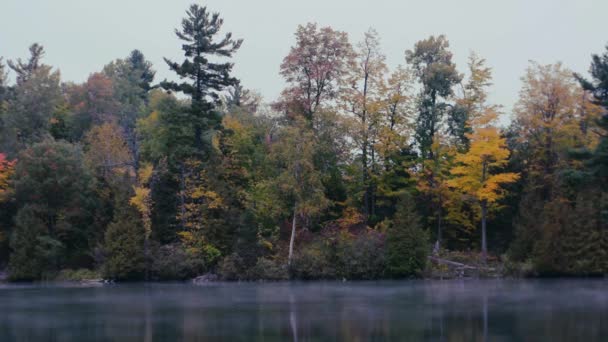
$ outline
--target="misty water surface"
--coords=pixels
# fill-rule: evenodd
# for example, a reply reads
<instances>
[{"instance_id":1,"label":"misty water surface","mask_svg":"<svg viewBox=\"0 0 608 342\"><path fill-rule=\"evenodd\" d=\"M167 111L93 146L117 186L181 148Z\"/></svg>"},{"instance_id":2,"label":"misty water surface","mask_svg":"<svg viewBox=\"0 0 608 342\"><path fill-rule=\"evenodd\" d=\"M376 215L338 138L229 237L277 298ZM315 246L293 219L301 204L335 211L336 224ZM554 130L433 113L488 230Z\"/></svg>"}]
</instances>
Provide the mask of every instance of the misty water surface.
<instances>
[{"instance_id":1,"label":"misty water surface","mask_svg":"<svg viewBox=\"0 0 608 342\"><path fill-rule=\"evenodd\" d=\"M182 284L134 284L95 286L53 285L0 285L0 341L292 341L485 341L608 341L608 280L468 280L463 281L415 281L343 283L332 282L290 283L215 283L204 285Z\"/></svg>"}]
</instances>

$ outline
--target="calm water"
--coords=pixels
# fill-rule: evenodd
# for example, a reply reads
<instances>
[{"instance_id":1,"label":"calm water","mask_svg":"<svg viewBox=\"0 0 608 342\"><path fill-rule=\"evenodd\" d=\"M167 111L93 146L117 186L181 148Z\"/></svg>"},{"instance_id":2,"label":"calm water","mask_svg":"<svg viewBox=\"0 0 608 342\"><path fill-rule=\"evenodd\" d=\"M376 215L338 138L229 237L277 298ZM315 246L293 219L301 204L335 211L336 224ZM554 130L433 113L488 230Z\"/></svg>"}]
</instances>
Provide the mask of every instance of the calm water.
<instances>
[{"instance_id":1,"label":"calm water","mask_svg":"<svg viewBox=\"0 0 608 342\"><path fill-rule=\"evenodd\" d=\"M28 286L0 285L0 341L309 341L485 341L608 341L608 280L512 280L469 281L424 281L337 283L217 283L199 286L188 284L142 284L97 286Z\"/></svg>"}]
</instances>

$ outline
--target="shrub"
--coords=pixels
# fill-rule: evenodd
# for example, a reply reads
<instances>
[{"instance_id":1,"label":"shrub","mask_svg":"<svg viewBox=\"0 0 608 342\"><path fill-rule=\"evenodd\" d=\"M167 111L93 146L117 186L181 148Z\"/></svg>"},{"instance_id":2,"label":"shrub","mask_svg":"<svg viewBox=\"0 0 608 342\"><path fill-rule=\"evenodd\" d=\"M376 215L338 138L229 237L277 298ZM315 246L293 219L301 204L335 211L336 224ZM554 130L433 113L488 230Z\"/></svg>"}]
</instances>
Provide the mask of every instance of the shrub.
<instances>
[{"instance_id":1,"label":"shrub","mask_svg":"<svg viewBox=\"0 0 608 342\"><path fill-rule=\"evenodd\" d=\"M385 248L384 250L385 240L384 235L368 228L366 231L358 235L353 236L343 231L339 236L336 245L336 274L340 278L359 280L364 280L377 279L383 277L386 267Z\"/></svg>"},{"instance_id":2,"label":"shrub","mask_svg":"<svg viewBox=\"0 0 608 342\"><path fill-rule=\"evenodd\" d=\"M90 280L94 280L102 278L101 274L95 270L83 269L71 270L73 269L65 269L60 271L55 280L60 281L77 281Z\"/></svg>"},{"instance_id":3,"label":"shrub","mask_svg":"<svg viewBox=\"0 0 608 342\"><path fill-rule=\"evenodd\" d=\"M322 241L313 241L313 242L301 248L294 256L290 270L291 274L295 278L307 280L326 279L332 279L336 278L336 272L334 264L332 263L331 252L327 245Z\"/></svg>"},{"instance_id":4,"label":"shrub","mask_svg":"<svg viewBox=\"0 0 608 342\"><path fill-rule=\"evenodd\" d=\"M291 273L295 278L307 280L344 278L357 280L376 279L380 278L384 275L386 267L386 260L384 250L385 240L384 235L376 231L368 229L358 234L351 234L346 229L342 229L332 237L321 237L307 245L303 246L296 254L291 269Z\"/></svg>"},{"instance_id":5,"label":"shrub","mask_svg":"<svg viewBox=\"0 0 608 342\"><path fill-rule=\"evenodd\" d=\"M220 261L218 265L218 274L222 280L234 281L235 280L242 280L246 278L245 269L244 264L242 258L235 253L234 253L227 256Z\"/></svg>"},{"instance_id":6,"label":"shrub","mask_svg":"<svg viewBox=\"0 0 608 342\"><path fill-rule=\"evenodd\" d=\"M534 265L531 260L523 261L525 262L514 261L509 258L506 254L503 258L503 275L506 276L518 278L536 276Z\"/></svg>"},{"instance_id":7,"label":"shrub","mask_svg":"<svg viewBox=\"0 0 608 342\"><path fill-rule=\"evenodd\" d=\"M205 273L208 269L203 259L186 252L180 244L169 244L157 248L153 256L151 267L151 277L156 280L183 280L190 279Z\"/></svg>"},{"instance_id":8,"label":"shrub","mask_svg":"<svg viewBox=\"0 0 608 342\"><path fill-rule=\"evenodd\" d=\"M270 280L274 281L285 280L289 279L289 274L286 265L277 260L274 260L266 258L258 258L256 265L249 271L249 278L251 279Z\"/></svg>"}]
</instances>

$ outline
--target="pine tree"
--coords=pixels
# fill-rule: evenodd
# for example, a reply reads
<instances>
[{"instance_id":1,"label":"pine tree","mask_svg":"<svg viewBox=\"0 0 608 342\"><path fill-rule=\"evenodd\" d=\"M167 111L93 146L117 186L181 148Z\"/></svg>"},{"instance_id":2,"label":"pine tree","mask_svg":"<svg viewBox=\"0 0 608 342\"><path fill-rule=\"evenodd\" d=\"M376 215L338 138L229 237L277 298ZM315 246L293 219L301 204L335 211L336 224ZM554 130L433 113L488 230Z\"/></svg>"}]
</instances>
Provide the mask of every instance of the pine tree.
<instances>
[{"instance_id":1,"label":"pine tree","mask_svg":"<svg viewBox=\"0 0 608 342\"><path fill-rule=\"evenodd\" d=\"M36 70L40 68L42 65L40 62L45 53L43 46L37 43L34 43L29 47L30 55L29 59L25 62L19 58L15 61L9 60L8 63L9 67L17 74L17 85L20 85L28 81Z\"/></svg>"},{"instance_id":2,"label":"pine tree","mask_svg":"<svg viewBox=\"0 0 608 342\"><path fill-rule=\"evenodd\" d=\"M233 67L233 63L211 63L210 58L224 57L229 58L237 51L242 44L242 40L233 40L231 33L227 33L223 38L217 40L217 36L222 27L223 22L218 13L210 14L205 7L194 4L187 11L187 17L183 19L181 30L175 29L176 36L185 43L182 46L186 59L180 64L164 58L169 67L181 78L189 81L179 83L167 81L162 82L161 86L166 89L183 93L191 97L191 113L194 126L195 147L199 150L203 150L203 133L218 126L221 120L214 108L219 100L219 92L227 87L237 85L238 80L230 75Z\"/></svg>"},{"instance_id":3,"label":"pine tree","mask_svg":"<svg viewBox=\"0 0 608 342\"><path fill-rule=\"evenodd\" d=\"M2 57L0 57L0 129L2 125L2 115L6 109L6 99L8 96L9 89L8 84L8 74L5 70L4 62Z\"/></svg>"},{"instance_id":4,"label":"pine tree","mask_svg":"<svg viewBox=\"0 0 608 342\"><path fill-rule=\"evenodd\" d=\"M606 52L602 55L593 55L590 70L593 80L589 81L579 75L574 74L584 89L592 94L594 103L599 106L603 107L605 111L608 110L608 46L606 46ZM608 140L605 133L608 132L608 114L604 112L604 115L598 120L597 124L603 132L600 141L591 155L587 154L588 159L587 166L590 171L601 183L604 190L608 190Z\"/></svg>"}]
</instances>

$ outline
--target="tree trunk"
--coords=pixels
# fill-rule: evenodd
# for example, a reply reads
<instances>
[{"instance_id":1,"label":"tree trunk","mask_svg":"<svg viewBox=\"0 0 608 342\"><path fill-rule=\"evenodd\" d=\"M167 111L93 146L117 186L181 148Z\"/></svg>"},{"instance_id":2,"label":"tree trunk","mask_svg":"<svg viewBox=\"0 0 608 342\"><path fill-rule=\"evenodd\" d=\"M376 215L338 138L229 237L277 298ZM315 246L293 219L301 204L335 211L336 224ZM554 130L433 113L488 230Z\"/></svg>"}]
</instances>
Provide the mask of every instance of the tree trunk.
<instances>
[{"instance_id":1,"label":"tree trunk","mask_svg":"<svg viewBox=\"0 0 608 342\"><path fill-rule=\"evenodd\" d=\"M144 241L144 253L145 277L145 281L149 281L149 261L150 259L149 254L150 256L149 249L149 238L146 233L146 235Z\"/></svg>"},{"instance_id":2,"label":"tree trunk","mask_svg":"<svg viewBox=\"0 0 608 342\"><path fill-rule=\"evenodd\" d=\"M184 191L186 190L185 179L185 168L183 163L184 162L180 163L180 190L178 193L180 204L180 218L181 230L185 230L185 217L186 211L185 202Z\"/></svg>"},{"instance_id":3,"label":"tree trunk","mask_svg":"<svg viewBox=\"0 0 608 342\"><path fill-rule=\"evenodd\" d=\"M442 221L441 208L439 208L438 211L436 219L437 223L437 238L436 247L438 253L440 249L442 241Z\"/></svg>"},{"instance_id":4,"label":"tree trunk","mask_svg":"<svg viewBox=\"0 0 608 342\"><path fill-rule=\"evenodd\" d=\"M481 245L482 253L482 261L485 265L487 257L487 247L486 228L487 206L487 200L481 200L481 212L482 218L481 216L482 234L482 247ZM482 183L485 183L487 176L487 169L488 165L486 160L484 160L482 166Z\"/></svg>"},{"instance_id":5,"label":"tree trunk","mask_svg":"<svg viewBox=\"0 0 608 342\"><path fill-rule=\"evenodd\" d=\"M293 250L295 237L296 231L296 218L297 214L296 211L296 207L294 204L294 210L292 224L292 230L290 239L289 250L288 261L288 265L291 266L292 259L293 255Z\"/></svg>"},{"instance_id":6,"label":"tree trunk","mask_svg":"<svg viewBox=\"0 0 608 342\"><path fill-rule=\"evenodd\" d=\"M443 200L441 195L439 195L438 198L436 210L437 232L437 239L435 248L436 248L437 253L438 253L441 247L442 239L442 202Z\"/></svg>"},{"instance_id":7,"label":"tree trunk","mask_svg":"<svg viewBox=\"0 0 608 342\"><path fill-rule=\"evenodd\" d=\"M486 201L482 201L481 206L481 210L482 218L481 216L482 242L482 247L481 245L482 253L482 261L485 265L487 257L487 247L486 228L487 206L487 205Z\"/></svg>"}]
</instances>

